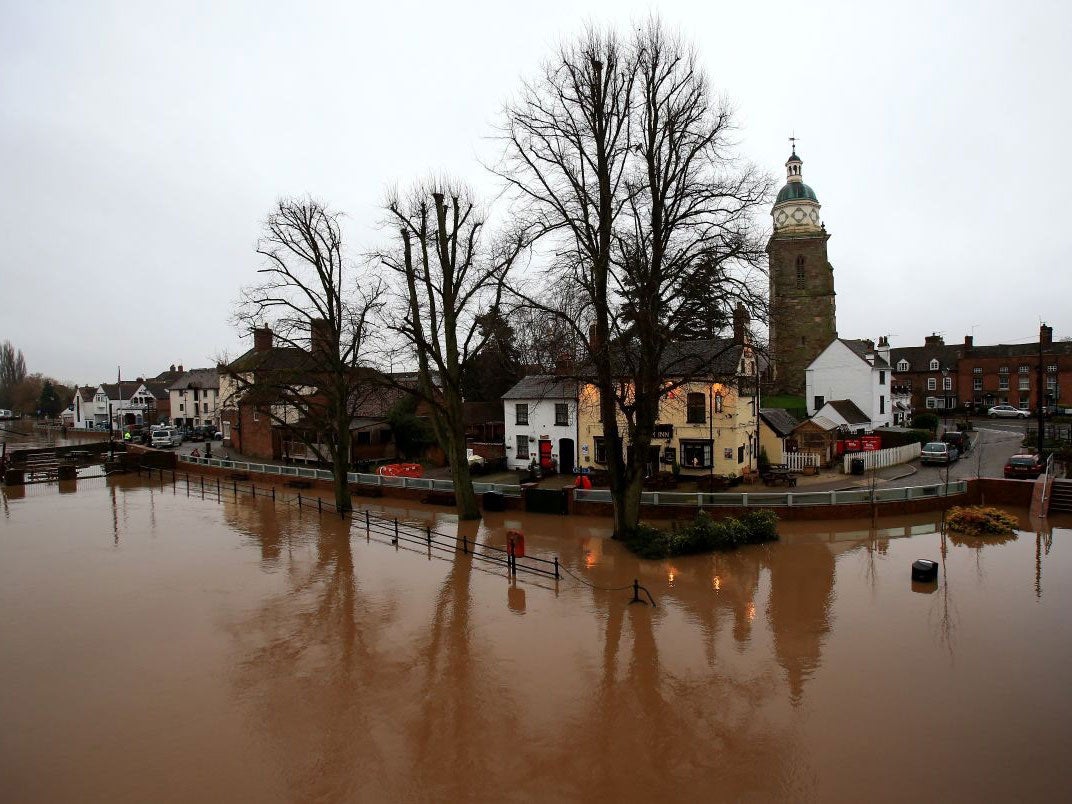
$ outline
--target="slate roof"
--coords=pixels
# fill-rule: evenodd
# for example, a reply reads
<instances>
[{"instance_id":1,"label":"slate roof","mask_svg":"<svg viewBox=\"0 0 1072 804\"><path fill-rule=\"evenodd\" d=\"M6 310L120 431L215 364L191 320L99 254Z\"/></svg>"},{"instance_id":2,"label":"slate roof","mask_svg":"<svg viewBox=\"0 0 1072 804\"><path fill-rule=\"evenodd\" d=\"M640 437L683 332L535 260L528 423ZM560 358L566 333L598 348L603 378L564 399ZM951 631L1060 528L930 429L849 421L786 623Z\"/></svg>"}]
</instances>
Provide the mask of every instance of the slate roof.
<instances>
[{"instance_id":1,"label":"slate roof","mask_svg":"<svg viewBox=\"0 0 1072 804\"><path fill-rule=\"evenodd\" d=\"M563 378L553 375L530 375L523 378L503 395L502 399L576 399L578 392L578 384L576 380Z\"/></svg>"},{"instance_id":2,"label":"slate roof","mask_svg":"<svg viewBox=\"0 0 1072 804\"><path fill-rule=\"evenodd\" d=\"M851 339L839 338L838 340L852 351L859 357L870 365L870 361L867 360L867 355L872 354L874 358L874 368L881 369L890 369L889 363L875 351L872 345L868 341L861 339Z\"/></svg>"},{"instance_id":3,"label":"slate roof","mask_svg":"<svg viewBox=\"0 0 1072 804\"><path fill-rule=\"evenodd\" d=\"M273 347L266 350L259 350L252 348L228 365L228 369L233 372L240 373L255 371L298 371L312 368L310 355L304 350L296 347Z\"/></svg>"},{"instance_id":4,"label":"slate roof","mask_svg":"<svg viewBox=\"0 0 1072 804\"><path fill-rule=\"evenodd\" d=\"M144 384L146 388L156 400L167 401L169 398L168 387L167 383L154 380L147 380Z\"/></svg>"},{"instance_id":5,"label":"slate roof","mask_svg":"<svg viewBox=\"0 0 1072 804\"><path fill-rule=\"evenodd\" d=\"M849 424L866 424L870 422L870 418L866 415L851 400L844 399L840 400L830 400L825 403L831 407Z\"/></svg>"},{"instance_id":6,"label":"slate roof","mask_svg":"<svg viewBox=\"0 0 1072 804\"><path fill-rule=\"evenodd\" d=\"M92 400L96 393L97 386L90 386L82 386L76 387L76 393L79 393L81 397L84 401L88 401Z\"/></svg>"},{"instance_id":7,"label":"slate roof","mask_svg":"<svg viewBox=\"0 0 1072 804\"><path fill-rule=\"evenodd\" d=\"M760 416L780 437L785 437L792 433L799 423L788 411L778 408L760 408Z\"/></svg>"},{"instance_id":8,"label":"slate roof","mask_svg":"<svg viewBox=\"0 0 1072 804\"><path fill-rule=\"evenodd\" d=\"M217 368L199 368L184 372L179 378L168 385L166 390L205 389L219 389L219 373Z\"/></svg>"},{"instance_id":9,"label":"slate roof","mask_svg":"<svg viewBox=\"0 0 1072 804\"><path fill-rule=\"evenodd\" d=\"M707 378L718 379L737 375L743 348L731 338L715 337L715 338L676 342L667 345L662 355L661 372L667 378ZM612 368L617 376L628 376L632 374L635 363L629 351L615 347L612 356ZM591 364L580 367L580 371L595 376Z\"/></svg>"},{"instance_id":10,"label":"slate roof","mask_svg":"<svg viewBox=\"0 0 1072 804\"><path fill-rule=\"evenodd\" d=\"M963 358L968 359L978 357L1037 357L1039 353L1039 345L1037 341L1033 343L1021 344L1004 344L973 346L969 351L962 354ZM1059 355L1072 355L1072 342L1055 341L1051 344L1044 346L1044 356Z\"/></svg>"},{"instance_id":11,"label":"slate roof","mask_svg":"<svg viewBox=\"0 0 1072 804\"><path fill-rule=\"evenodd\" d=\"M102 384L102 387L109 400L114 400L118 401L120 397L124 400L130 399L143 383L136 381L123 381L120 383L110 383Z\"/></svg>"},{"instance_id":12,"label":"slate roof","mask_svg":"<svg viewBox=\"0 0 1072 804\"><path fill-rule=\"evenodd\" d=\"M939 359L939 369L956 370L958 360L963 354L964 349L963 344L950 345L940 344L909 347L895 348L891 350L890 361L895 369L901 360L907 360L909 365L908 371L928 371L931 359ZM980 349L991 347L976 347L971 350L975 353Z\"/></svg>"}]
</instances>

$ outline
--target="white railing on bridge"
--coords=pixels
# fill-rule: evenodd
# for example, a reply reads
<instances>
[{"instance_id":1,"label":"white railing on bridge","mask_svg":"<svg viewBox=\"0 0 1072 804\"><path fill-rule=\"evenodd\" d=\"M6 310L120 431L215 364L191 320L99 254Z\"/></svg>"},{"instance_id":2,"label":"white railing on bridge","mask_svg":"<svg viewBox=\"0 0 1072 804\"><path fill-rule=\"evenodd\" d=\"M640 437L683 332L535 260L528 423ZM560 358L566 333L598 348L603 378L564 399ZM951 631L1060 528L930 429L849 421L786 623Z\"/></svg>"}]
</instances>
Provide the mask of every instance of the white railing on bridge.
<instances>
[{"instance_id":1,"label":"white railing on bridge","mask_svg":"<svg viewBox=\"0 0 1072 804\"><path fill-rule=\"evenodd\" d=\"M857 452L844 455L843 460L843 469L846 474L850 473L853 459L862 459L864 463L864 469L867 471L910 462L919 457L922 447L919 443L906 445L874 451Z\"/></svg>"},{"instance_id":2,"label":"white railing on bridge","mask_svg":"<svg viewBox=\"0 0 1072 804\"><path fill-rule=\"evenodd\" d=\"M813 452L785 452L783 458L784 462L787 468L791 470L798 471L813 467L817 469L820 465L820 454Z\"/></svg>"},{"instance_id":3,"label":"white railing on bridge","mask_svg":"<svg viewBox=\"0 0 1072 804\"><path fill-rule=\"evenodd\" d=\"M647 505L703 507L790 507L823 506L855 503L888 502L955 496L967 492L967 481L960 480L923 486L829 491L772 493L768 492L719 493L645 492L641 496L641 503ZM576 490L574 494L575 501L609 503L613 500L610 491L605 489Z\"/></svg>"},{"instance_id":4,"label":"white railing on bridge","mask_svg":"<svg viewBox=\"0 0 1072 804\"><path fill-rule=\"evenodd\" d=\"M180 455L177 459L181 462L212 467L239 472L246 472L304 479L332 480L334 476L330 470L289 465L266 464L184 455ZM347 475L348 483L372 486L442 491L453 492L453 482L446 479L398 477L352 472ZM474 493L494 492L510 497L521 497L521 487L517 485L473 482Z\"/></svg>"}]
</instances>

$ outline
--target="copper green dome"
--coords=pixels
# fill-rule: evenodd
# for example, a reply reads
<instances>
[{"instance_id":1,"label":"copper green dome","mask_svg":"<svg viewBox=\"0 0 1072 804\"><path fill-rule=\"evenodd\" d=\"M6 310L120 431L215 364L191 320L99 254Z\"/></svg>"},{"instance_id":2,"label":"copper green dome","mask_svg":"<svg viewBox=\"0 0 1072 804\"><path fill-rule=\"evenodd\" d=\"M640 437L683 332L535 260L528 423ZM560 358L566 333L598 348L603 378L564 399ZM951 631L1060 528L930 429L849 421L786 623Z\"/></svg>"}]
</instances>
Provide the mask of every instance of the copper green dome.
<instances>
[{"instance_id":1,"label":"copper green dome","mask_svg":"<svg viewBox=\"0 0 1072 804\"><path fill-rule=\"evenodd\" d=\"M779 192L776 200L776 204L788 201L797 200L809 200L818 203L818 200L813 190L807 185L799 181L787 183Z\"/></svg>"}]
</instances>

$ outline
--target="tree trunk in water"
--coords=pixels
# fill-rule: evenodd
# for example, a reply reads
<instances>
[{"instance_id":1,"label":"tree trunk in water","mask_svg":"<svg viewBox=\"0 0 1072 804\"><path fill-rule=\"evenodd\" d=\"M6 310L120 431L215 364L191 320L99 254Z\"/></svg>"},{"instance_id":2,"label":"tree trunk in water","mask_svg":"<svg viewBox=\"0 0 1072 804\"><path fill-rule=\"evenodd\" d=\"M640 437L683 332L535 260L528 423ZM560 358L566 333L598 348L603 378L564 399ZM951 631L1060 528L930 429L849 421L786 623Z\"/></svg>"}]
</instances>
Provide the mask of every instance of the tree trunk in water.
<instances>
[{"instance_id":1,"label":"tree trunk in water","mask_svg":"<svg viewBox=\"0 0 1072 804\"><path fill-rule=\"evenodd\" d=\"M339 417L338 424L337 446L333 459L333 479L336 509L338 513L342 514L352 511L352 501L348 483L350 444L349 422L348 418Z\"/></svg>"},{"instance_id":2,"label":"tree trunk in water","mask_svg":"<svg viewBox=\"0 0 1072 804\"><path fill-rule=\"evenodd\" d=\"M480 519L481 513L476 498L469 469L467 452L465 444L464 435L460 439L455 437L450 438L447 451L447 456L451 466L457 512L460 519L465 520Z\"/></svg>"},{"instance_id":3,"label":"tree trunk in water","mask_svg":"<svg viewBox=\"0 0 1072 804\"><path fill-rule=\"evenodd\" d=\"M621 538L636 530L639 523L641 499L643 480L642 476L634 474L626 479L620 494L615 494L613 498L614 526L614 534L616 538Z\"/></svg>"}]
</instances>

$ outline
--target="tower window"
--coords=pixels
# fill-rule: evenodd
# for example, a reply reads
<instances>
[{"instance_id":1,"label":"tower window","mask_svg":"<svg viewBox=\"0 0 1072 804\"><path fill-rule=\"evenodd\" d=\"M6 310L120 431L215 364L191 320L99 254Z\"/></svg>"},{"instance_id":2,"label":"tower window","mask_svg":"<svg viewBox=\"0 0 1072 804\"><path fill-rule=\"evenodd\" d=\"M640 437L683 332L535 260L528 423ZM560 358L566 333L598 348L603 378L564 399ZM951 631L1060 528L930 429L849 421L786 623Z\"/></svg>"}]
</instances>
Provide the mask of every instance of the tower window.
<instances>
[{"instance_id":1,"label":"tower window","mask_svg":"<svg viewBox=\"0 0 1072 804\"><path fill-rule=\"evenodd\" d=\"M796 281L798 287L803 287L805 280L805 257L803 255L796 257L795 271L796 269Z\"/></svg>"},{"instance_id":2,"label":"tower window","mask_svg":"<svg viewBox=\"0 0 1072 804\"><path fill-rule=\"evenodd\" d=\"M806 341L805 336L801 336L800 341L800 345L802 346L806 345Z\"/></svg>"}]
</instances>

